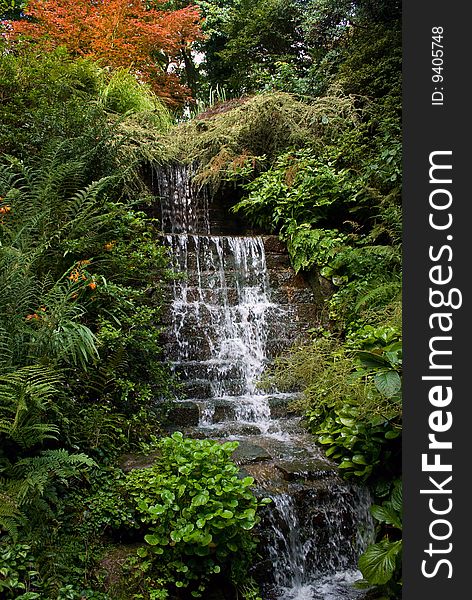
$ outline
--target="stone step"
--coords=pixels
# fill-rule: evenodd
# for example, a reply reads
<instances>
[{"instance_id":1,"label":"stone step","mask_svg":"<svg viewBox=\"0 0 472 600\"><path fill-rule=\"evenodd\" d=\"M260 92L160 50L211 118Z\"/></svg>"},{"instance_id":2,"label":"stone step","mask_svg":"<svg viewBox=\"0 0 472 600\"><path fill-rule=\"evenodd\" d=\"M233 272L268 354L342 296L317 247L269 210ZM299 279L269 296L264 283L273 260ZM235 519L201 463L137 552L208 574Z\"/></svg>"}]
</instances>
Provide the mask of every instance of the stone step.
<instances>
[{"instance_id":1,"label":"stone step","mask_svg":"<svg viewBox=\"0 0 472 600\"><path fill-rule=\"evenodd\" d=\"M237 409L241 407L241 404L249 400L243 396L235 396L231 398L195 398L182 401L174 401L169 408L167 404L165 408L168 422L174 425L188 427L197 426L204 419L214 425L224 424L229 427L238 426L237 416ZM267 397L270 413L270 418L274 420L292 418L296 413L291 409L290 405L297 396L296 394L281 394ZM254 426L260 432L257 422L246 422L245 425ZM211 424L206 426L211 428Z\"/></svg>"},{"instance_id":2,"label":"stone step","mask_svg":"<svg viewBox=\"0 0 472 600\"><path fill-rule=\"evenodd\" d=\"M186 303L197 303L214 306L218 306L227 305L232 306L247 301L248 295L251 291L238 289L234 286L199 287L195 285L190 285L183 291ZM281 286L270 290L268 294L268 302L271 303L284 305L313 304L313 293L311 289L286 286ZM164 291L164 297L168 306L172 305L174 298L174 291L171 284Z\"/></svg>"},{"instance_id":3,"label":"stone step","mask_svg":"<svg viewBox=\"0 0 472 600\"><path fill-rule=\"evenodd\" d=\"M178 254L174 254L174 269L177 271L183 270L186 274L195 272L206 273L210 273L219 272L221 267L221 255L223 258L223 262L226 273L231 273L235 271L236 267L235 257L228 250L223 248L223 254L219 255L215 247L210 244L200 243L197 249L194 242L188 244L186 248L184 245L185 250L177 250ZM271 252L265 254L265 262L267 269L284 271L291 268L290 260L287 254L279 254ZM243 275L239 273L240 278Z\"/></svg>"},{"instance_id":4,"label":"stone step","mask_svg":"<svg viewBox=\"0 0 472 600\"><path fill-rule=\"evenodd\" d=\"M218 381L214 380L213 382L207 379L195 379L181 382L182 394L188 398L209 399L213 397L215 388L216 387L218 392L226 395L237 396L244 394L246 387L246 382L240 378L227 378L223 377Z\"/></svg>"},{"instance_id":5,"label":"stone step","mask_svg":"<svg viewBox=\"0 0 472 600\"><path fill-rule=\"evenodd\" d=\"M270 285L275 288L282 287L290 287L302 289L310 287L306 281L300 273L296 274L292 268L288 268L286 269L277 269L269 270L268 274L269 280Z\"/></svg>"},{"instance_id":6,"label":"stone step","mask_svg":"<svg viewBox=\"0 0 472 600\"><path fill-rule=\"evenodd\" d=\"M231 287L237 289L252 288L263 293L270 280L264 282L262 273L253 272L246 274L242 274L241 271L232 269L225 269L224 275L217 269L207 269L200 271L193 269L182 268L174 271L177 275L170 287L175 286L180 290L190 287L210 288ZM280 270L278 278L283 285L283 279L287 280L287 285L291 285L290 281L284 272ZM303 287L296 282L295 287Z\"/></svg>"},{"instance_id":7,"label":"stone step","mask_svg":"<svg viewBox=\"0 0 472 600\"><path fill-rule=\"evenodd\" d=\"M204 335L201 330L199 334L194 330L191 332L192 338L186 340L184 347L176 341L172 334L163 334L162 339L166 360L176 362L180 360L197 361L200 359L205 362L214 358L213 351L209 341ZM299 339L303 339L305 331L309 329L309 324L304 323L299 325L293 330L293 334L289 337L276 337L268 339L265 346L265 356L268 363L288 349ZM276 327L274 323L273 328L281 329L282 323ZM287 334L287 327L283 334Z\"/></svg>"},{"instance_id":8,"label":"stone step","mask_svg":"<svg viewBox=\"0 0 472 600\"><path fill-rule=\"evenodd\" d=\"M279 306L255 305L257 306L237 305L232 307L212 306L201 304L182 304L163 310L162 324L167 325L176 324L181 339L185 336L197 335L200 330L204 331L214 339L218 340L218 332L223 324L236 327L241 324L245 326L252 323L255 328L258 322L262 328L266 338L274 337L291 337L299 331L305 331L305 325L312 325L319 321L319 310L316 304L287 305L286 310ZM212 328L217 330L212 335Z\"/></svg>"},{"instance_id":9,"label":"stone step","mask_svg":"<svg viewBox=\"0 0 472 600\"><path fill-rule=\"evenodd\" d=\"M207 379L212 380L223 376L227 378L241 377L241 365L235 361L221 360L210 360L208 361L178 361L171 364L172 370L179 375L182 380L203 379Z\"/></svg>"},{"instance_id":10,"label":"stone step","mask_svg":"<svg viewBox=\"0 0 472 600\"><path fill-rule=\"evenodd\" d=\"M168 287L197 287L210 288L227 287L242 288L250 286L263 290L264 282L262 271L256 270L245 273L231 265L225 264L224 273L220 270L219 265L201 264L199 270L191 254L186 264L174 265L176 276L175 280ZM268 283L272 289L276 288L285 287L310 290L310 286L301 274L296 274L288 265L284 267L267 269Z\"/></svg>"}]
</instances>

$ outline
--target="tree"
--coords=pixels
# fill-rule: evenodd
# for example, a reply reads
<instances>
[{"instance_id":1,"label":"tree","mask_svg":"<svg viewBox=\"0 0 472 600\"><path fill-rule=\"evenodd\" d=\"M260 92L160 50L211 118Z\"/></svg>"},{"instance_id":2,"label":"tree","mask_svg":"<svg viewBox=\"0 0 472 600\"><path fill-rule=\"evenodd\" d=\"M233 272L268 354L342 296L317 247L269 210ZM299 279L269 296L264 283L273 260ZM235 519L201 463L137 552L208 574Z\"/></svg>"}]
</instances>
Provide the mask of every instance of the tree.
<instances>
[{"instance_id":1,"label":"tree","mask_svg":"<svg viewBox=\"0 0 472 600\"><path fill-rule=\"evenodd\" d=\"M20 18L21 13L26 3L26 0L0 0L0 20L7 20Z\"/></svg>"},{"instance_id":2,"label":"tree","mask_svg":"<svg viewBox=\"0 0 472 600\"><path fill-rule=\"evenodd\" d=\"M77 0L72 3L68 0L31 0L26 11L26 18L12 23L10 37L15 40L26 38L39 43L46 51L59 46L64 46L74 55L93 59L113 68L123 67L130 68L142 79L152 84L156 93L171 103L184 99L189 92L179 81L172 64L178 62L182 54L197 39L201 36L199 11L194 5L175 10L162 10L162 1L154 8L148 8L144 0Z\"/></svg>"},{"instance_id":3,"label":"tree","mask_svg":"<svg viewBox=\"0 0 472 600\"><path fill-rule=\"evenodd\" d=\"M390 26L401 19L401 2L397 0L308 0L305 11L304 26L305 35L309 44L314 47L329 49L343 42L346 35L352 36L352 30L369 28L377 25Z\"/></svg>"},{"instance_id":4,"label":"tree","mask_svg":"<svg viewBox=\"0 0 472 600\"><path fill-rule=\"evenodd\" d=\"M218 0L208 4L214 9L206 8L213 21L213 31L210 31L210 38L206 46L206 66L210 81L214 86L217 82L226 84L232 92L238 94L251 92L264 87L264 83L277 69L278 63L285 62L296 65L302 64L304 60L304 46L301 34L300 7L296 0L234 0L229 7L221 7ZM218 32L218 19L220 27Z\"/></svg>"}]
</instances>

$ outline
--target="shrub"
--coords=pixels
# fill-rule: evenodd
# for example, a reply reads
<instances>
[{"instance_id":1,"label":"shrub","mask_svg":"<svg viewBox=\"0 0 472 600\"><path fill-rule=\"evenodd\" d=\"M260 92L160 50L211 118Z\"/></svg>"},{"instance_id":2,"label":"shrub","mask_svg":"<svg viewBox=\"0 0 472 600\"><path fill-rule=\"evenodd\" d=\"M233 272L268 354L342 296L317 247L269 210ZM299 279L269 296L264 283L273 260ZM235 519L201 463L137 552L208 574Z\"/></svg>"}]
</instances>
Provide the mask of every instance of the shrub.
<instances>
[{"instance_id":1,"label":"shrub","mask_svg":"<svg viewBox=\"0 0 472 600\"><path fill-rule=\"evenodd\" d=\"M238 469L229 458L237 446L237 442L220 444L214 441L186 439L179 432L161 440L158 447L160 455L152 468L135 470L128 474L125 484L128 496L146 529L144 540L146 544L137 551L144 568L151 569L156 577L164 580L169 588L188 588L193 597L201 597L211 576L222 572L229 574L245 571L240 566L247 567L256 546L255 541L250 532L258 521L256 513L258 506L265 501L258 502L249 488L253 482L252 477L239 478Z\"/></svg>"}]
</instances>

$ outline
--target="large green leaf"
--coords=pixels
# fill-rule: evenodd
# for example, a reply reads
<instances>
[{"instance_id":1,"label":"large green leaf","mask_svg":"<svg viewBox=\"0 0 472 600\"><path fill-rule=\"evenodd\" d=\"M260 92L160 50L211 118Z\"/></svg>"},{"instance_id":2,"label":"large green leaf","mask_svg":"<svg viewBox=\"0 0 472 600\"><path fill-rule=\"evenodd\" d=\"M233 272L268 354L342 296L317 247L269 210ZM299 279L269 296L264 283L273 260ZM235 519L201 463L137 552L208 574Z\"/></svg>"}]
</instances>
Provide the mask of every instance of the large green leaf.
<instances>
[{"instance_id":1,"label":"large green leaf","mask_svg":"<svg viewBox=\"0 0 472 600\"><path fill-rule=\"evenodd\" d=\"M382 585L388 582L393 576L396 566L396 559L402 549L402 541L389 542L386 538L380 542L369 546L365 553L360 556L359 563L359 567L365 579L368 580L371 584Z\"/></svg>"},{"instance_id":2,"label":"large green leaf","mask_svg":"<svg viewBox=\"0 0 472 600\"><path fill-rule=\"evenodd\" d=\"M379 522L383 522L392 525L398 529L402 529L402 523L401 518L397 511L393 509L393 507L386 505L383 506L375 505L371 507L371 513Z\"/></svg>"},{"instance_id":3,"label":"large green leaf","mask_svg":"<svg viewBox=\"0 0 472 600\"><path fill-rule=\"evenodd\" d=\"M402 491L402 484L401 480L397 480L394 485L390 500L392 506L396 511L401 512L403 504Z\"/></svg>"},{"instance_id":4,"label":"large green leaf","mask_svg":"<svg viewBox=\"0 0 472 600\"><path fill-rule=\"evenodd\" d=\"M378 354L374 352L364 351L358 351L356 354L356 358L358 358L364 367L369 368L389 367L391 365L386 358L382 355Z\"/></svg>"},{"instance_id":5,"label":"large green leaf","mask_svg":"<svg viewBox=\"0 0 472 600\"><path fill-rule=\"evenodd\" d=\"M387 398L391 398L399 392L401 388L401 379L398 373L394 370L390 370L385 372L377 373L374 377L374 382L376 387L381 394Z\"/></svg>"}]
</instances>

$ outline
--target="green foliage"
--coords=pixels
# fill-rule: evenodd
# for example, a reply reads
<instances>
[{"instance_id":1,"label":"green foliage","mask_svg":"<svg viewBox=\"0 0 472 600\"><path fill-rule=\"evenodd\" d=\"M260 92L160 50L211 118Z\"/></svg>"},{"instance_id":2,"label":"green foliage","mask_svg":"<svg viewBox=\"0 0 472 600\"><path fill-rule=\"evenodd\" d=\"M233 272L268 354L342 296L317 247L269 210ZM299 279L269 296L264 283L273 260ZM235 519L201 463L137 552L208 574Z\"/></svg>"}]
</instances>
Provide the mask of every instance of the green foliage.
<instances>
[{"instance_id":1,"label":"green foliage","mask_svg":"<svg viewBox=\"0 0 472 600\"><path fill-rule=\"evenodd\" d=\"M28 159L67 141L67 146L62 148L62 159L87 159L84 170L84 179L90 181L116 172L125 171L135 186L140 184L139 175L135 170L137 160L142 165L152 154L144 144L136 144L136 136L151 146L158 133L166 130L172 122L170 114L157 97L125 70L112 73L85 59L73 59L62 47L44 55L38 55L33 47L20 52L0 51L0 149L2 153L20 155ZM121 164L124 160L125 170Z\"/></svg>"},{"instance_id":2,"label":"green foliage","mask_svg":"<svg viewBox=\"0 0 472 600\"><path fill-rule=\"evenodd\" d=\"M80 477L86 468L94 466L94 461L84 454L72 454L63 448L58 450L44 450L38 455L11 462L6 458L2 457L1 464L2 477L0 495L4 501L4 507L0 515L0 530L8 533L16 541L18 526L25 525L27 515L33 522L36 518L48 513L51 504L57 503L58 497L58 489L67 484L71 479Z\"/></svg>"},{"instance_id":3,"label":"green foliage","mask_svg":"<svg viewBox=\"0 0 472 600\"><path fill-rule=\"evenodd\" d=\"M217 53L218 61L217 66L210 61L210 77L215 76L212 70L217 70L219 81L225 81L233 93L241 94L260 89L262 82L272 73L276 63L283 60L297 64L302 42L300 34L300 12L298 3L292 0L266 0L262 1L236 0L231 5L228 14L222 24L223 48Z\"/></svg>"},{"instance_id":4,"label":"green foliage","mask_svg":"<svg viewBox=\"0 0 472 600\"><path fill-rule=\"evenodd\" d=\"M168 396L173 383L160 359L161 286L168 278L166 251L158 243L158 224L146 216L155 201L149 188L153 166L170 160L198 166L195 181L231 194L245 220L266 232L276 232L287 245L295 271L329 280L334 292L325 307L335 333L296 348L277 364L273 377L281 389L302 389L307 425L347 477L367 482L375 493L379 540L360 559L363 576L386 595L398 593L401 522L398 485L401 424L401 349L399 344L401 265L400 7L398 2L330 0L289 1L196 0L205 19L206 38L198 43L205 59L200 66L192 64L190 48L181 48L186 80L200 98L192 120L170 129L171 116L149 89L125 70L111 72L88 60L73 59L62 48L40 57L34 46L0 51L0 246L0 521L2 535L0 593L7 598L107 599L96 576L104 539L123 536L142 541L137 557L130 561L128 597L162 599L184 592L199 598L217 573L233 580L240 596L254 600L260 595L246 572L256 544L251 532L258 519L250 478L240 479L230 457L235 445L184 439L178 434L159 443L155 466L126 474L108 465L122 452L141 447L158 432L157 404ZM16 19L24 2L9 0L0 5L1 13ZM187 0L172 0L162 8L187 6Z\"/></svg>"},{"instance_id":5,"label":"green foliage","mask_svg":"<svg viewBox=\"0 0 472 600\"><path fill-rule=\"evenodd\" d=\"M360 377L371 377L376 388L379 393L390 401L400 404L401 400L401 377L402 355L402 347L401 342L395 342L389 345L369 351L357 351L356 358L360 366L356 370L356 375Z\"/></svg>"},{"instance_id":6,"label":"green foliage","mask_svg":"<svg viewBox=\"0 0 472 600\"><path fill-rule=\"evenodd\" d=\"M200 79L200 88L222 83L236 94L275 89L310 96L322 94L337 77L356 86L356 92L365 95L389 88L399 81L401 46L397 35L400 31L401 13L400 3L381 0L374 2L338 0L311 0L304 2L257 1L233 0L226 2L219 0L199 0L198 3L206 20L203 27L207 36L201 44L205 57Z\"/></svg>"},{"instance_id":7,"label":"green foliage","mask_svg":"<svg viewBox=\"0 0 472 600\"><path fill-rule=\"evenodd\" d=\"M402 529L402 494L401 481L397 480L394 485L389 499L380 504L371 506L371 512L375 519L382 525L381 530L384 535L380 542L370 545L359 559L359 567L367 583L377 585L387 597L396 598L401 591L401 581L400 577L401 567L402 540L394 538L399 536Z\"/></svg>"},{"instance_id":8,"label":"green foliage","mask_svg":"<svg viewBox=\"0 0 472 600\"><path fill-rule=\"evenodd\" d=\"M359 566L364 576L369 583L379 585L386 584L392 577L397 568L397 563L401 555L402 541L391 542L387 540L382 540L381 542L371 545L367 551L362 556L359 562Z\"/></svg>"},{"instance_id":9,"label":"green foliage","mask_svg":"<svg viewBox=\"0 0 472 600\"><path fill-rule=\"evenodd\" d=\"M379 481L387 481L400 473L401 410L401 344L397 341L380 347L376 345L368 350L350 350L329 337L316 339L311 343L300 347L278 360L269 382L285 389L303 389L302 404L309 428L318 436L318 442L323 445L327 456L337 461L344 476L365 481L375 486ZM376 341L382 334L381 328L376 328L371 336ZM398 332L390 332L398 340ZM370 346L368 337L364 342L366 346Z\"/></svg>"},{"instance_id":10,"label":"green foliage","mask_svg":"<svg viewBox=\"0 0 472 600\"><path fill-rule=\"evenodd\" d=\"M261 167L269 168L280 155L294 148L300 149L309 145L321 149L326 142L333 139L347 127L352 128L358 120L357 110L352 98L345 96L339 88L333 88L327 96L313 100L311 104L304 103L285 93L267 93L248 98L234 99L215 107L215 112L202 113L197 120L182 124L171 130L167 137L161 138L167 153L163 158L199 165L196 181L210 184L216 188L228 180L240 181L240 175L244 177L243 181L260 174Z\"/></svg>"},{"instance_id":11,"label":"green foliage","mask_svg":"<svg viewBox=\"0 0 472 600\"><path fill-rule=\"evenodd\" d=\"M331 336L315 338L312 343L299 346L284 357L279 358L267 383L291 390L299 389L303 391L302 407L305 413L308 426L324 449L327 456L336 461L343 476L369 485L375 498L379 500L390 494L390 498L372 507L372 515L383 524L378 530L378 542L370 546L360 559L359 566L368 585L378 586L381 593L393 598L398 597L401 573L401 536L397 530L401 530L401 489L399 481L391 485L401 475L401 376L402 356L399 327L364 325L352 330L346 344L341 344Z\"/></svg>"},{"instance_id":12,"label":"green foliage","mask_svg":"<svg viewBox=\"0 0 472 600\"><path fill-rule=\"evenodd\" d=\"M57 425L44 421L51 415L54 398L58 395L61 382L59 375L54 371L37 365L24 367L16 371L7 373L0 377L0 430L1 434L23 448L29 448L47 439L55 439L59 431Z\"/></svg>"},{"instance_id":13,"label":"green foliage","mask_svg":"<svg viewBox=\"0 0 472 600\"><path fill-rule=\"evenodd\" d=\"M201 597L211 576L222 572L233 573L249 565L251 556L255 549L255 543L249 532L259 520L256 514L258 503L249 488L253 482L252 477L238 478L238 468L229 460L238 443L219 444L211 441L185 439L179 432L159 442L159 455L154 466L148 469L134 470L127 476L125 487L141 520L146 526L145 541L147 545L140 548L137 555L143 559L142 568L151 570L176 588L189 588L193 597Z\"/></svg>"},{"instance_id":14,"label":"green foliage","mask_svg":"<svg viewBox=\"0 0 472 600\"><path fill-rule=\"evenodd\" d=\"M137 529L139 525L136 514L130 503L126 501L123 488L125 479L125 475L122 470L116 467L106 467L102 465L90 472L86 487L73 488L68 492L63 505L60 506L61 516L64 520L63 533L68 533L72 530L80 535L77 540L89 548L100 547L106 537L118 531Z\"/></svg>"},{"instance_id":15,"label":"green foliage","mask_svg":"<svg viewBox=\"0 0 472 600\"><path fill-rule=\"evenodd\" d=\"M29 542L40 575L29 590L26 572L16 577L21 584L11 597L25 589L29 598L104 598L87 586L87 570L96 558L69 527L72 518L63 507L63 499L75 486L83 486L96 464L92 456L104 461L140 443L158 430L154 400L167 394L171 382L164 365L159 363L160 282L167 278L167 251L158 243L153 222L143 211L151 199L142 178L143 154L126 146L135 119L146 119L156 131L167 127L167 114L156 99L125 72L112 77L90 61L72 60L61 49L43 57L2 52L0 59L2 94L0 146L9 152L0 165L0 523L3 543L8 544L8 537ZM95 547L99 542L84 530L81 535ZM49 541L52 531L64 547ZM118 162L126 154L126 170ZM125 118L110 111L127 113Z\"/></svg>"},{"instance_id":16,"label":"green foliage","mask_svg":"<svg viewBox=\"0 0 472 600\"><path fill-rule=\"evenodd\" d=\"M68 388L72 397L61 405L63 424L78 411L92 415L94 408L82 404L102 393L102 403L94 410L104 416L109 404L121 407L127 402L126 413L133 421L135 412L143 417L154 394L166 393L168 382L166 370L159 362L159 304L158 281L166 276L167 252L154 241L152 222L144 213L108 198L117 185L114 177L103 178L84 187L84 161L63 162L59 153L67 144L61 144L35 168L28 168L12 158L0 173L0 192L8 209L1 229L0 276L2 315L0 325L4 333L4 361L10 370L14 365L38 361L50 367L89 372L86 378L78 384L68 378ZM71 427L71 433L78 441L93 422L80 422L77 427ZM129 444L130 432L138 423L121 422L121 430L129 432L121 440ZM129 356L135 357L134 367L129 367ZM108 420L100 418L103 431ZM93 447L105 446L98 439ZM91 431L83 442L90 443Z\"/></svg>"},{"instance_id":17,"label":"green foliage","mask_svg":"<svg viewBox=\"0 0 472 600\"><path fill-rule=\"evenodd\" d=\"M148 87L139 83L135 77L127 70L122 69L114 71L109 80L99 93L105 108L110 111L120 114L145 112L149 111L155 113L156 117L156 125L159 125L159 118L162 118L163 129L171 123L167 113L162 105Z\"/></svg>"},{"instance_id":18,"label":"green foliage","mask_svg":"<svg viewBox=\"0 0 472 600\"><path fill-rule=\"evenodd\" d=\"M366 481L373 477L389 478L392 474L390 470L394 464L398 468L399 449L398 444L399 430L391 420L383 416L367 416L357 407L347 403L338 408L333 409L328 416L313 428L318 437L318 442L327 448L325 452L327 456L339 462L339 466L345 477L358 478L362 481Z\"/></svg>"},{"instance_id":19,"label":"green foliage","mask_svg":"<svg viewBox=\"0 0 472 600\"><path fill-rule=\"evenodd\" d=\"M255 581L251 579L247 580L238 588L238 592L244 600L263 600L260 596L260 591Z\"/></svg>"},{"instance_id":20,"label":"green foliage","mask_svg":"<svg viewBox=\"0 0 472 600\"><path fill-rule=\"evenodd\" d=\"M362 244L358 247L345 247L334 257L330 264L320 271L323 276L330 279L338 288L329 302L330 317L337 320L340 327L355 328L361 318L364 324L378 320L376 313L380 314L382 319L382 310L398 302L401 294L401 255L398 246L380 245L367 245Z\"/></svg>"},{"instance_id":21,"label":"green foliage","mask_svg":"<svg viewBox=\"0 0 472 600\"><path fill-rule=\"evenodd\" d=\"M6 544L4 543L0 545L0 595L6 600L38 600L42 597L40 593L42 588L40 576L35 565L35 558L31 547L26 544Z\"/></svg>"},{"instance_id":22,"label":"green foliage","mask_svg":"<svg viewBox=\"0 0 472 600\"><path fill-rule=\"evenodd\" d=\"M318 225L329 221L329 214L338 207L353 202L358 191L355 187L346 170L337 171L331 166L318 159L314 153L306 150L280 155L271 169L265 172L244 187L248 192L248 197L234 207L235 211L241 210L250 220L270 230L281 230L281 238L285 238L285 231L294 218L299 224Z\"/></svg>"}]
</instances>

